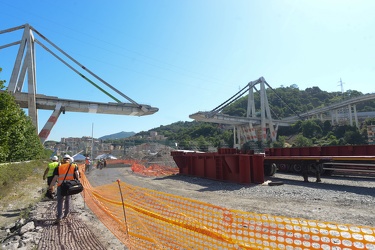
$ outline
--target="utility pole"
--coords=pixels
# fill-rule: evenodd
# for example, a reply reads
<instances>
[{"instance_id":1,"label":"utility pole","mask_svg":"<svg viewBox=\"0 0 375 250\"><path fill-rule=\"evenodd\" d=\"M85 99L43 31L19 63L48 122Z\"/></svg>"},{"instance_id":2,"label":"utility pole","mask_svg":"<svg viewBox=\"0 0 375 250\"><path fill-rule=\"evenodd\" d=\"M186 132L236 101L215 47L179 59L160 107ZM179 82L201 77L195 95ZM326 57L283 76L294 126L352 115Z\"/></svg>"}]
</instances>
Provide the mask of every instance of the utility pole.
<instances>
[{"instance_id":1,"label":"utility pole","mask_svg":"<svg viewBox=\"0 0 375 250\"><path fill-rule=\"evenodd\" d=\"M340 84L336 86L341 86L341 92L344 93L344 89L343 84L346 84L344 83L343 83L341 77L340 80L338 83L340 83Z\"/></svg>"},{"instance_id":2,"label":"utility pole","mask_svg":"<svg viewBox=\"0 0 375 250\"><path fill-rule=\"evenodd\" d=\"M93 163L94 158L93 160L93 154L94 140L93 133L94 127L94 123L92 123L92 133L91 148L91 161L92 165Z\"/></svg>"}]
</instances>

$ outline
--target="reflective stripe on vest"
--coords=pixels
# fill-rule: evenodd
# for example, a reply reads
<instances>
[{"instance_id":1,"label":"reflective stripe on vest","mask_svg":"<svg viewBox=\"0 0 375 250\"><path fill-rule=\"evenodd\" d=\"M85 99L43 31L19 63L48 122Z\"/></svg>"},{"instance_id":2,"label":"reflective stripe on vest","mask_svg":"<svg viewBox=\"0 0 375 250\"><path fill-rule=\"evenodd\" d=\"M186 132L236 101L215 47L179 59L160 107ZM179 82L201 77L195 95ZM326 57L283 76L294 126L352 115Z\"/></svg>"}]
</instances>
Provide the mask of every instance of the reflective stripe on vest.
<instances>
[{"instance_id":1,"label":"reflective stripe on vest","mask_svg":"<svg viewBox=\"0 0 375 250\"><path fill-rule=\"evenodd\" d=\"M49 172L48 170L47 177L49 177L53 176L53 174L55 169L59 164L59 162L52 162L48 164Z\"/></svg>"},{"instance_id":2,"label":"reflective stripe on vest","mask_svg":"<svg viewBox=\"0 0 375 250\"><path fill-rule=\"evenodd\" d=\"M66 175L65 181L66 180L73 180L74 178L74 171L75 173L76 164L71 164L68 174L67 171L69 167L70 163L64 163L58 167L58 184L56 185L60 186L64 179L65 175Z\"/></svg>"}]
</instances>

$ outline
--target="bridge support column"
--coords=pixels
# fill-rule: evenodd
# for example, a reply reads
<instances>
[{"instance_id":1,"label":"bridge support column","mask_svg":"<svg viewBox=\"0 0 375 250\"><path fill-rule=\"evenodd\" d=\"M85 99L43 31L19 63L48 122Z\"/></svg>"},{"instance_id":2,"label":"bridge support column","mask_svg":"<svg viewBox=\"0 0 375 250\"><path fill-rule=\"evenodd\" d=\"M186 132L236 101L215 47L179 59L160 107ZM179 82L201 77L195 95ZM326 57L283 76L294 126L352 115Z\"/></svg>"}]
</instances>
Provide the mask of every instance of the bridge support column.
<instances>
[{"instance_id":1,"label":"bridge support column","mask_svg":"<svg viewBox=\"0 0 375 250\"><path fill-rule=\"evenodd\" d=\"M356 126L359 130L358 116L357 115L356 105L354 103L353 107L354 117Z\"/></svg>"},{"instance_id":2,"label":"bridge support column","mask_svg":"<svg viewBox=\"0 0 375 250\"><path fill-rule=\"evenodd\" d=\"M256 132L252 124L253 123L249 123L251 138L252 141L257 142L258 140L258 136L257 138Z\"/></svg>"},{"instance_id":3,"label":"bridge support column","mask_svg":"<svg viewBox=\"0 0 375 250\"><path fill-rule=\"evenodd\" d=\"M262 137L262 141L265 142L267 141L267 123L268 125L269 131L272 142L276 142L276 135L273 121L271 115L269 104L265 87L265 81L263 77L261 78L260 87L260 92L261 112L261 123Z\"/></svg>"},{"instance_id":4,"label":"bridge support column","mask_svg":"<svg viewBox=\"0 0 375 250\"><path fill-rule=\"evenodd\" d=\"M351 104L349 104L348 107L349 113L348 111L349 118L349 122L350 126L353 126L353 124L352 111Z\"/></svg>"},{"instance_id":5,"label":"bridge support column","mask_svg":"<svg viewBox=\"0 0 375 250\"><path fill-rule=\"evenodd\" d=\"M35 47L34 38L29 24L24 24L24 31L23 35L18 52L15 64L11 76L8 88L8 91L14 94L21 91L23 87L26 74L27 72L28 90L28 115L31 119L37 131L38 131L38 111L36 107L36 90L35 59ZM25 47L26 49L26 55L25 52Z\"/></svg>"},{"instance_id":6,"label":"bridge support column","mask_svg":"<svg viewBox=\"0 0 375 250\"><path fill-rule=\"evenodd\" d=\"M43 145L47 139L58 118L62 111L61 106L62 108L62 104L60 103L59 102L56 106L54 111L42 129L39 134L39 137Z\"/></svg>"},{"instance_id":7,"label":"bridge support column","mask_svg":"<svg viewBox=\"0 0 375 250\"><path fill-rule=\"evenodd\" d=\"M248 103L247 108L247 117L256 117L255 103L254 96L254 86L255 82L250 82L249 85ZM252 122L249 122L250 134L250 140L256 142L258 141L258 137L254 128Z\"/></svg>"},{"instance_id":8,"label":"bridge support column","mask_svg":"<svg viewBox=\"0 0 375 250\"><path fill-rule=\"evenodd\" d=\"M237 135L236 126L233 126L233 147L236 148L238 144L237 143Z\"/></svg>"},{"instance_id":9,"label":"bridge support column","mask_svg":"<svg viewBox=\"0 0 375 250\"><path fill-rule=\"evenodd\" d=\"M266 95L265 91L265 87L263 82L261 82L260 85L260 105L261 119L261 123L262 139L260 139L264 142L266 142L267 138L266 129L266 125L265 118L266 120L265 107L265 100L264 96Z\"/></svg>"}]
</instances>

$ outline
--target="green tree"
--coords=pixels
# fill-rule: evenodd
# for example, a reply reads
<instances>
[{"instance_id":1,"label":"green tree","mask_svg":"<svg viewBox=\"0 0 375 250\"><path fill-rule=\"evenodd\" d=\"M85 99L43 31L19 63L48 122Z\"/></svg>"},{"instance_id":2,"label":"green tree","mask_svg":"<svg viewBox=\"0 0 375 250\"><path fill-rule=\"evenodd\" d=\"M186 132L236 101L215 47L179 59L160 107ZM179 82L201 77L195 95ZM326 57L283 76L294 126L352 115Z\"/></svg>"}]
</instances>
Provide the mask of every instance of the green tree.
<instances>
[{"instance_id":1,"label":"green tree","mask_svg":"<svg viewBox=\"0 0 375 250\"><path fill-rule=\"evenodd\" d=\"M348 125L343 125L341 126L335 126L333 130L334 133L337 138L344 138L346 132L351 131L357 131L357 127Z\"/></svg>"},{"instance_id":2,"label":"green tree","mask_svg":"<svg viewBox=\"0 0 375 250\"><path fill-rule=\"evenodd\" d=\"M332 146L339 145L340 143L338 139L332 134L334 133L330 134L327 136L327 140L325 141L327 141L327 145Z\"/></svg>"},{"instance_id":3,"label":"green tree","mask_svg":"<svg viewBox=\"0 0 375 250\"><path fill-rule=\"evenodd\" d=\"M0 162L21 161L41 158L43 156L44 150L31 120L17 104L13 96L6 91L2 91L0 94ZM4 89L4 81L0 81L0 85L1 89Z\"/></svg>"},{"instance_id":4,"label":"green tree","mask_svg":"<svg viewBox=\"0 0 375 250\"><path fill-rule=\"evenodd\" d=\"M285 136L278 136L277 141L272 143L272 147L277 148L283 148L286 142L287 137Z\"/></svg>"},{"instance_id":5,"label":"green tree","mask_svg":"<svg viewBox=\"0 0 375 250\"><path fill-rule=\"evenodd\" d=\"M305 147L312 146L312 141L308 138L305 137L301 134L300 134L296 136L295 143L294 143L296 147Z\"/></svg>"},{"instance_id":6,"label":"green tree","mask_svg":"<svg viewBox=\"0 0 375 250\"><path fill-rule=\"evenodd\" d=\"M0 90L4 89L5 86L4 85L6 81L4 80L0 80ZM2 68L0 68L0 74L2 72Z\"/></svg>"},{"instance_id":7,"label":"green tree","mask_svg":"<svg viewBox=\"0 0 375 250\"><path fill-rule=\"evenodd\" d=\"M344 136L344 140L345 140L347 144L351 144L355 145L362 144L366 144L366 142L364 138L362 136L358 130L356 131L349 131L345 132Z\"/></svg>"},{"instance_id":8,"label":"green tree","mask_svg":"<svg viewBox=\"0 0 375 250\"><path fill-rule=\"evenodd\" d=\"M317 121L309 120L305 120L307 121L303 121L301 125L302 133L304 137L311 138L318 136L319 136L322 134L322 130L320 126L315 122Z\"/></svg>"},{"instance_id":9,"label":"green tree","mask_svg":"<svg viewBox=\"0 0 375 250\"><path fill-rule=\"evenodd\" d=\"M332 131L332 126L330 121L324 121L322 128L323 131L324 132L322 133L326 135Z\"/></svg>"},{"instance_id":10,"label":"green tree","mask_svg":"<svg viewBox=\"0 0 375 250\"><path fill-rule=\"evenodd\" d=\"M375 118L367 118L364 122L365 125L375 125Z\"/></svg>"},{"instance_id":11,"label":"green tree","mask_svg":"<svg viewBox=\"0 0 375 250\"><path fill-rule=\"evenodd\" d=\"M199 150L203 151L207 151L209 144L205 139L205 137L201 136L197 139L197 145L198 143Z\"/></svg>"},{"instance_id":12,"label":"green tree","mask_svg":"<svg viewBox=\"0 0 375 250\"><path fill-rule=\"evenodd\" d=\"M233 138L234 134L233 136L233 131L229 130L225 130L227 131L224 131L222 135L222 139L224 143L224 145L226 145L228 147L232 148L234 143L233 139L235 138Z\"/></svg>"}]
</instances>

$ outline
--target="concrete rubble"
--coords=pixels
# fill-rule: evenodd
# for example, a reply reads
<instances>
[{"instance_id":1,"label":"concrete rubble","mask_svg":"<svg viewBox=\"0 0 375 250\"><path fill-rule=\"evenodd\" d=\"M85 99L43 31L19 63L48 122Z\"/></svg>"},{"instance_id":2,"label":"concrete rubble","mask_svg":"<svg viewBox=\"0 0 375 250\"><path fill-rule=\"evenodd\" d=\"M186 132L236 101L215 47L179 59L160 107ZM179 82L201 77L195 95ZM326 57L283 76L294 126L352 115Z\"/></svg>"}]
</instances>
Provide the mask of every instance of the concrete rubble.
<instances>
[{"instance_id":1,"label":"concrete rubble","mask_svg":"<svg viewBox=\"0 0 375 250\"><path fill-rule=\"evenodd\" d=\"M100 233L106 234L113 237L108 237L108 243L99 240L98 235L94 233L97 228L87 226L87 221L95 221L94 215L84 206L82 195L74 195L72 198L70 215L58 225L53 224L56 218L56 200L45 199L38 203L32 208L28 219L20 219L15 222L1 228L2 238L0 249L6 250L19 249L23 250L48 249L96 249L100 250L111 249L125 249L121 242L109 239L116 238L109 232L101 231Z\"/></svg>"},{"instance_id":2,"label":"concrete rubble","mask_svg":"<svg viewBox=\"0 0 375 250\"><path fill-rule=\"evenodd\" d=\"M5 239L1 244L1 249L31 249L37 245L41 238L42 233L43 229L39 226L35 226L33 219L29 219L27 220L22 218L1 229L5 231L7 235Z\"/></svg>"}]
</instances>

